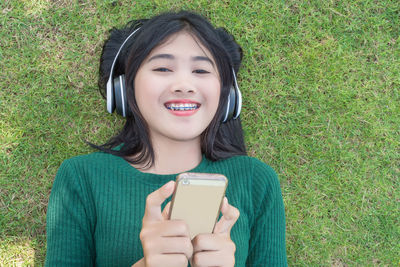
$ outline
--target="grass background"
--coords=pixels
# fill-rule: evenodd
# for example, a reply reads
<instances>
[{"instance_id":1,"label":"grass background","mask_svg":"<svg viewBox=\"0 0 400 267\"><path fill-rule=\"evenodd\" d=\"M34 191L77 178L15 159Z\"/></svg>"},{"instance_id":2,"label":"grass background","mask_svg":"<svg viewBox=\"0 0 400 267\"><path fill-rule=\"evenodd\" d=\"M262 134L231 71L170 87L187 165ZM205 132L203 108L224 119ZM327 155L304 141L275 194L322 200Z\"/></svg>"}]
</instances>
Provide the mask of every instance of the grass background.
<instances>
[{"instance_id":1,"label":"grass background","mask_svg":"<svg viewBox=\"0 0 400 267\"><path fill-rule=\"evenodd\" d=\"M273 167L279 174L286 209L288 262L290 266L400 266L400 260L400 89L400 2L396 0L337 1L333 0L307 1L303 0L193 1L135 1L5 0L0 3L0 244L0 266L42 266L45 258L45 217L48 198L56 171L64 159L92 151L82 140L103 143L123 126L123 118L106 113L105 104L97 89L98 61L103 41L112 27L124 25L130 19L148 17L166 10L192 9L208 17L214 25L226 27L243 47L245 57L239 76L244 102L242 117L249 154L258 157Z\"/></svg>"}]
</instances>

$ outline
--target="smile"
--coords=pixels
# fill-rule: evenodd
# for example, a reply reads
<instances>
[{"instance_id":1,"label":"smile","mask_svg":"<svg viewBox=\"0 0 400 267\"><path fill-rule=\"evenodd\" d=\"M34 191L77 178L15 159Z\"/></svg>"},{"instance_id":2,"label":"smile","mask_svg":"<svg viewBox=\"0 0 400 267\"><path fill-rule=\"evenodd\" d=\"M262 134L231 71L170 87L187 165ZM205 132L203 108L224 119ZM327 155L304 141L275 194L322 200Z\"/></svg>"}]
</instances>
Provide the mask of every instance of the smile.
<instances>
[{"instance_id":1,"label":"smile","mask_svg":"<svg viewBox=\"0 0 400 267\"><path fill-rule=\"evenodd\" d=\"M189 111L198 109L200 106L200 104L194 103L166 103L165 106L167 109L175 111Z\"/></svg>"}]
</instances>

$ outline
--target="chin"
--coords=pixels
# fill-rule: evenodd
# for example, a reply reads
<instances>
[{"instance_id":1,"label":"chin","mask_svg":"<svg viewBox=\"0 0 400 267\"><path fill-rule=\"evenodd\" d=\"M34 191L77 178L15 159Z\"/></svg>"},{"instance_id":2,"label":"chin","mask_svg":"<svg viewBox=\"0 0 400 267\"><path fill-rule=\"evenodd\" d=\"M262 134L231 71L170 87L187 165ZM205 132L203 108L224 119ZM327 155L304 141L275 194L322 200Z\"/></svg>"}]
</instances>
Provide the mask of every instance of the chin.
<instances>
[{"instance_id":1,"label":"chin","mask_svg":"<svg viewBox=\"0 0 400 267\"><path fill-rule=\"evenodd\" d=\"M201 135L203 131L187 131L187 130L179 133L173 132L175 133L170 133L168 134L168 138L175 141L186 142L192 141L200 138Z\"/></svg>"},{"instance_id":2,"label":"chin","mask_svg":"<svg viewBox=\"0 0 400 267\"><path fill-rule=\"evenodd\" d=\"M178 135L180 136L175 135L170 137L170 139L171 139L178 142L188 142L196 140L200 138L201 134L197 134L199 135Z\"/></svg>"}]
</instances>

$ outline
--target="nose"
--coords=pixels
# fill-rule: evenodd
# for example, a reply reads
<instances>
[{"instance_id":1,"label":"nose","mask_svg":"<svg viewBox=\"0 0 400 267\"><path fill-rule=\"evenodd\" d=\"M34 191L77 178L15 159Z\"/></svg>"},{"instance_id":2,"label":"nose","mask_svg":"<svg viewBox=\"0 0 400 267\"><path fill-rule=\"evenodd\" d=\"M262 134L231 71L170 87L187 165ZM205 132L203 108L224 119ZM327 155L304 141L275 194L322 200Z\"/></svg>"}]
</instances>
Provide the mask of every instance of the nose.
<instances>
[{"instance_id":1,"label":"nose","mask_svg":"<svg viewBox=\"0 0 400 267\"><path fill-rule=\"evenodd\" d=\"M195 91L194 89L190 88L187 86L183 86L181 87L177 87L174 89L173 90L174 93L194 93Z\"/></svg>"},{"instance_id":2,"label":"nose","mask_svg":"<svg viewBox=\"0 0 400 267\"><path fill-rule=\"evenodd\" d=\"M196 92L196 88L191 79L190 75L182 73L178 74L180 75L176 75L173 83L171 86L171 92L179 94L192 94Z\"/></svg>"}]
</instances>

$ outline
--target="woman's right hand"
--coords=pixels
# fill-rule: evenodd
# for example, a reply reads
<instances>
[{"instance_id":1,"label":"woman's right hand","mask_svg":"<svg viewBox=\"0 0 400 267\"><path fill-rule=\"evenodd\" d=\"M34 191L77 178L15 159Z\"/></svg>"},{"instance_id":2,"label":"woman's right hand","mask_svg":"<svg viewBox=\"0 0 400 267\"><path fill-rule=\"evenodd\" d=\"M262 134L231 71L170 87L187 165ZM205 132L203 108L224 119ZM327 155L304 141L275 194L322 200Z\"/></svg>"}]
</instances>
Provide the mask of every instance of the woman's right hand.
<instances>
[{"instance_id":1,"label":"woman's right hand","mask_svg":"<svg viewBox=\"0 0 400 267\"><path fill-rule=\"evenodd\" d=\"M142 228L140 234L140 238L142 245L144 257L141 261L146 267L157 266L172 266L174 267L183 266L187 267L189 260L192 256L193 248L191 241L187 224L183 221L175 220L168 220L169 215L168 215L170 203L169 202L161 213L161 205L166 199L172 195L175 182L171 181L162 187L148 195L146 201L145 213L143 219Z\"/></svg>"}]
</instances>

